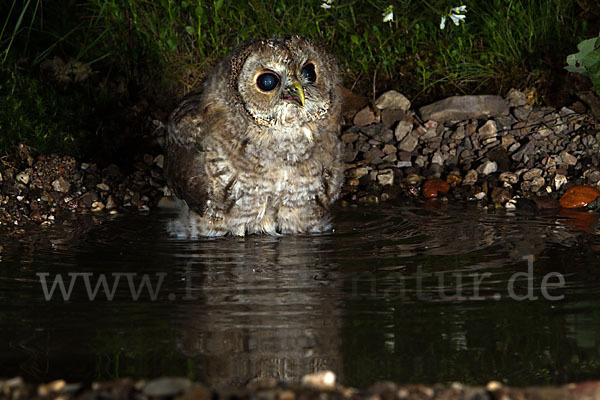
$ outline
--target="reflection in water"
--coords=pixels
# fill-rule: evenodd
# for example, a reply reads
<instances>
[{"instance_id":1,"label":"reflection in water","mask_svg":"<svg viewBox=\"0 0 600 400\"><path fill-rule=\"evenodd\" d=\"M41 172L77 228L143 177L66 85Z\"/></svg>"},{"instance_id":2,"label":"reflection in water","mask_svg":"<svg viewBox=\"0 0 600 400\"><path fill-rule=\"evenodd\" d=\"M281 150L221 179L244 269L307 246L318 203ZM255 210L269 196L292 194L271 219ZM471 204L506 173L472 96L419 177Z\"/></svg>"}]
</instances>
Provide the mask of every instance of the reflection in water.
<instances>
[{"instance_id":1,"label":"reflection in water","mask_svg":"<svg viewBox=\"0 0 600 400\"><path fill-rule=\"evenodd\" d=\"M596 377L600 374L600 242L595 214L534 215L522 213L491 213L459 206L419 207L412 205L340 209L335 217L336 232L324 235L177 240L169 237L164 226L171 216L163 213L104 219L90 215L13 240L0 236L4 249L0 266L0 376L22 375L33 380L99 380L128 376L148 378L164 375L186 375L215 386L244 383L259 376L296 381L302 374L332 368L345 385L364 386L381 379L408 382L447 382L458 380L480 385L494 378L514 384L559 383ZM132 273L151 276L155 285L160 274L165 277L157 300L145 294L134 302L125 282L121 282L113 300L107 301L102 290L97 300L89 301L83 284L74 285L72 300L44 301L35 273L44 271L52 275L76 272L99 274ZM537 301L516 301L507 297L507 285L514 273L528 271L523 256L534 256L533 276L519 280L515 286L520 295L533 283ZM561 272L566 286L552 293L565 296L563 301L550 301L540 297L540 281L548 272ZM476 293L473 281L466 279L474 274L488 274Z\"/></svg>"},{"instance_id":2,"label":"reflection in water","mask_svg":"<svg viewBox=\"0 0 600 400\"><path fill-rule=\"evenodd\" d=\"M178 346L182 353L195 360L207 381L212 385L243 384L256 377L271 377L283 380L298 380L302 375L324 369L341 371L342 362L339 348L341 340L339 330L341 323L338 300L341 280L336 266L330 263L331 236L287 236L276 238L254 236L246 239L224 238L189 243L185 253L176 254L178 268L188 281L182 295L196 300L181 304L176 313L178 318L174 325L178 335Z\"/></svg>"}]
</instances>

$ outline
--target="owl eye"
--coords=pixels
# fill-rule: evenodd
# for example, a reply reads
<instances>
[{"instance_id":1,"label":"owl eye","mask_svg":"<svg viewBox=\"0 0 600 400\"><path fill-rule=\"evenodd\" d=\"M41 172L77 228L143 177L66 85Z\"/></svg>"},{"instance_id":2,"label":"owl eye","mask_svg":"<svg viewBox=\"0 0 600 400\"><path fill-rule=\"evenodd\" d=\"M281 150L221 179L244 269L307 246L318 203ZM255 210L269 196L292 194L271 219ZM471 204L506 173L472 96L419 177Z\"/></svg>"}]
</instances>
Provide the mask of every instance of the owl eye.
<instances>
[{"instance_id":1,"label":"owl eye","mask_svg":"<svg viewBox=\"0 0 600 400\"><path fill-rule=\"evenodd\" d=\"M277 87L279 83L280 79L279 79L278 75L272 72L266 72L259 75L257 79L257 85L261 90L266 91L271 91Z\"/></svg>"},{"instance_id":2,"label":"owl eye","mask_svg":"<svg viewBox=\"0 0 600 400\"><path fill-rule=\"evenodd\" d=\"M308 63L302 68L301 73L304 79L308 81L309 82L315 82L316 78L316 74L314 65L312 63Z\"/></svg>"}]
</instances>

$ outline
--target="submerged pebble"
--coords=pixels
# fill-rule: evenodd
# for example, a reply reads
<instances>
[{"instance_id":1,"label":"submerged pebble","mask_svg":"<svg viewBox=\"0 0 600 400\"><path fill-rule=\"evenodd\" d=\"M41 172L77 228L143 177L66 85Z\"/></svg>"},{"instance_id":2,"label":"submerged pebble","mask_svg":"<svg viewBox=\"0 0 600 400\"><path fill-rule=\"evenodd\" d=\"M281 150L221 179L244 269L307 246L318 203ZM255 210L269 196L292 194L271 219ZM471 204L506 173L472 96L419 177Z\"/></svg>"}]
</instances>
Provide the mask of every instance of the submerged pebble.
<instances>
[{"instance_id":1,"label":"submerged pebble","mask_svg":"<svg viewBox=\"0 0 600 400\"><path fill-rule=\"evenodd\" d=\"M423 197L427 199L434 198L438 197L438 193L447 193L450 189L450 184L445 181L441 179L432 179L424 182L422 192L423 190Z\"/></svg>"}]
</instances>

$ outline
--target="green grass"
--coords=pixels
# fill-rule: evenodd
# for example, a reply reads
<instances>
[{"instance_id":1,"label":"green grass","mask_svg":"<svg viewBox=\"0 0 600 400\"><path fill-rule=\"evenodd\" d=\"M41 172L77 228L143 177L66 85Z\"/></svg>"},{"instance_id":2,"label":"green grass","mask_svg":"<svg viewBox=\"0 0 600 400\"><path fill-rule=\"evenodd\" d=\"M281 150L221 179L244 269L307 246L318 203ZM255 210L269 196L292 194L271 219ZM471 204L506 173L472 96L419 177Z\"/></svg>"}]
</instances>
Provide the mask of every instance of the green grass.
<instances>
[{"instance_id":1,"label":"green grass","mask_svg":"<svg viewBox=\"0 0 600 400\"><path fill-rule=\"evenodd\" d=\"M12 1L0 6L0 15L7 15L0 32L0 58L4 72L31 77L30 84L43 78L36 72L44 61L55 56L79 61L93 70L96 78L77 83L81 87L97 87L99 82L125 82L127 93L115 94L126 104L134 104L140 97L153 98L159 107L169 107L178 96L198 85L212 65L235 46L248 39L291 33L300 34L327 45L337 56L341 64L345 86L370 95L372 86L379 91L394 87L419 103L445 95L486 91L503 91L512 86L544 85L546 70L561 68L567 54L572 53L578 40L597 35L600 6L591 0L495 0L454 2L442 0L334 0L332 9L322 9L318 0L252 0L245 2L187 0L54 0L52 4L36 0ZM466 20L458 26L448 21L444 30L440 30L440 18L454 7L465 3L468 8ZM9 133L10 137L28 141L28 131L37 140L44 137L42 124L36 128ZM382 13L390 3L394 8L395 20L387 23L382 22ZM19 99L29 92L22 87L11 93L13 103L27 100ZM72 120L55 121L63 131L72 131ZM0 151L17 139L4 139ZM33 89L34 95L44 97L46 92ZM15 122L10 129L20 130Z\"/></svg>"}]
</instances>

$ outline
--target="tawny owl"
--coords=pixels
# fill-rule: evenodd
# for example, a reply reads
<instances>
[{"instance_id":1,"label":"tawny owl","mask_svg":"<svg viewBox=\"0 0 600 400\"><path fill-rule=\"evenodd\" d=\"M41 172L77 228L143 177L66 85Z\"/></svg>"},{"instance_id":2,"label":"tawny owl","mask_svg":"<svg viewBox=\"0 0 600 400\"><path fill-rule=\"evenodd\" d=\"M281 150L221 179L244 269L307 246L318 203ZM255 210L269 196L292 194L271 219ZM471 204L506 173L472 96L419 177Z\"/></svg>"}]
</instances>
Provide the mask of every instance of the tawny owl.
<instances>
[{"instance_id":1,"label":"tawny owl","mask_svg":"<svg viewBox=\"0 0 600 400\"><path fill-rule=\"evenodd\" d=\"M300 36L285 36L266 40L256 40L240 45L210 72L199 92L189 95L171 115L168 132L166 173L170 185L178 197L188 203L180 218L179 227L189 236L243 235L253 233L277 234L282 233L320 232L330 229L329 209L339 194L343 179L342 146L338 138L341 115L338 68L332 56L321 47Z\"/></svg>"}]
</instances>

